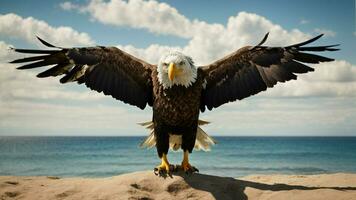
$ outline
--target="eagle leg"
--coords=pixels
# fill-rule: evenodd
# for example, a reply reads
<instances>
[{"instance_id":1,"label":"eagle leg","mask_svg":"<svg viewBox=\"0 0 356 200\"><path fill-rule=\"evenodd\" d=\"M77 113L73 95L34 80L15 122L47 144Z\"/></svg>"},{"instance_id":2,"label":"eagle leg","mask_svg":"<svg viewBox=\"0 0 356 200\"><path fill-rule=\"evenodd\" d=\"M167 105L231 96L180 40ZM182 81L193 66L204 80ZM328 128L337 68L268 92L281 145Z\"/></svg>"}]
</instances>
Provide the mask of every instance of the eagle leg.
<instances>
[{"instance_id":1,"label":"eagle leg","mask_svg":"<svg viewBox=\"0 0 356 200\"><path fill-rule=\"evenodd\" d=\"M189 173L199 172L199 170L195 167L191 165L190 166L189 159L189 152L190 151L186 150L184 152L183 160L181 164L181 168L185 171L184 172L188 174Z\"/></svg>"},{"instance_id":2,"label":"eagle leg","mask_svg":"<svg viewBox=\"0 0 356 200\"><path fill-rule=\"evenodd\" d=\"M167 157L167 156L164 152L161 159L161 164L154 168L154 173L157 175L162 176L171 175L171 173L174 169L174 166L169 164Z\"/></svg>"}]
</instances>

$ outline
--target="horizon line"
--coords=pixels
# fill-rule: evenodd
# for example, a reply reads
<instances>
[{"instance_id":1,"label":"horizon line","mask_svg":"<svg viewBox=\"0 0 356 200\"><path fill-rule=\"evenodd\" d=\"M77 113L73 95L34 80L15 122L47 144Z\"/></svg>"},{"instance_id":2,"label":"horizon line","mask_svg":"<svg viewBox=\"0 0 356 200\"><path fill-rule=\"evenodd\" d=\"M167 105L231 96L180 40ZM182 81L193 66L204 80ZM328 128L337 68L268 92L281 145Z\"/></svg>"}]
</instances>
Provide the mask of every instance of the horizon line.
<instances>
[{"instance_id":1,"label":"horizon line","mask_svg":"<svg viewBox=\"0 0 356 200\"><path fill-rule=\"evenodd\" d=\"M0 135L0 139L2 137L147 137L147 135ZM356 135L210 135L213 137L356 137Z\"/></svg>"}]
</instances>

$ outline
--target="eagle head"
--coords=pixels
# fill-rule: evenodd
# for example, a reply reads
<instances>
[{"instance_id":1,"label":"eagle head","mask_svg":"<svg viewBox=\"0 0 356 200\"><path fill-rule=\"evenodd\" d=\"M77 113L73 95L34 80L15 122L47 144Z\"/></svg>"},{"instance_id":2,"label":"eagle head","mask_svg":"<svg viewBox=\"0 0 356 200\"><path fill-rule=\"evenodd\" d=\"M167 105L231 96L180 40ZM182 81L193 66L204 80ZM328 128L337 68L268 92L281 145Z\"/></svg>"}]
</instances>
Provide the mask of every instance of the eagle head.
<instances>
[{"instance_id":1,"label":"eagle head","mask_svg":"<svg viewBox=\"0 0 356 200\"><path fill-rule=\"evenodd\" d=\"M170 51L162 56L157 67L158 75L158 79L165 89L172 87L174 85L181 85L187 87L191 86L196 80L197 76L197 70L191 57L185 55L180 52L174 51Z\"/></svg>"}]
</instances>

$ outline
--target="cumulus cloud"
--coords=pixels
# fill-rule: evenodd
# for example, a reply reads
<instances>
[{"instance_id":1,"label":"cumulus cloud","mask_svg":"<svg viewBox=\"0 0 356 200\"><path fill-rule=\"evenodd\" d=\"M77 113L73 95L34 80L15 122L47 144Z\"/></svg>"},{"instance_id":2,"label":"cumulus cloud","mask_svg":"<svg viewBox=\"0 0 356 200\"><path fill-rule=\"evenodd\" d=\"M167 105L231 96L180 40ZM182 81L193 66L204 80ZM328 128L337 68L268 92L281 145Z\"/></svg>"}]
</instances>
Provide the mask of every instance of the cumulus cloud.
<instances>
[{"instance_id":1,"label":"cumulus cloud","mask_svg":"<svg viewBox=\"0 0 356 200\"><path fill-rule=\"evenodd\" d=\"M241 12L234 16L230 17L226 25L220 24L210 24L196 19L192 21L179 13L176 9L165 3L161 3L154 1L133 0L129 1L115 0L108 1L96 0L92 0L86 5L78 5L67 2L64 3L66 8L76 9L83 13L89 14L91 18L105 24L109 24L119 26L128 26L134 28L141 28L159 34L167 34L190 39L188 43L185 47L174 47L193 57L195 61L198 65L207 64L245 45L253 45L258 43L267 32L270 32L270 37L267 44L274 45L284 45L299 42L311 36L295 29L289 31L261 16L251 13ZM158 62L157 53L153 49L161 51L172 47L152 45L145 49L136 49L132 46L125 46L124 49L137 54L154 62Z\"/></svg>"},{"instance_id":2,"label":"cumulus cloud","mask_svg":"<svg viewBox=\"0 0 356 200\"><path fill-rule=\"evenodd\" d=\"M14 46L8 44L3 41L0 41L0 62L3 62L5 60L12 60L10 59L14 58L14 54L11 53L13 52L9 49Z\"/></svg>"},{"instance_id":3,"label":"cumulus cloud","mask_svg":"<svg viewBox=\"0 0 356 200\"><path fill-rule=\"evenodd\" d=\"M333 62L323 63L313 66L315 68L315 72L310 73L302 75L299 75L298 80L276 85L275 88L271 89L267 92L263 93L262 96L273 97L319 97L356 97L356 65L352 65L352 64L345 61L335 61Z\"/></svg>"},{"instance_id":4,"label":"cumulus cloud","mask_svg":"<svg viewBox=\"0 0 356 200\"><path fill-rule=\"evenodd\" d=\"M41 135L56 134L61 135L72 134L76 135L84 134L86 135L102 133L104 135L114 135L118 133L123 133L127 135L145 133L145 130L138 126L135 126L135 123L149 120L151 116L145 115L145 112L133 112L129 110L137 109L126 106L117 106L124 104L118 102L110 97L89 89L84 86L79 86L76 88L74 84L60 84L57 78L50 78L40 79L36 77L37 70L16 70L17 65L6 63L9 61L23 56L9 50L10 44L0 40L0 135L28 135L28 134ZM120 127L116 125L118 121L127 124L133 125ZM119 104L112 105L107 102L114 102ZM59 126L66 130L59 129ZM13 134L11 130L16 130ZM4 131L9 130L10 132Z\"/></svg>"},{"instance_id":5,"label":"cumulus cloud","mask_svg":"<svg viewBox=\"0 0 356 200\"><path fill-rule=\"evenodd\" d=\"M279 84L273 89L271 89L267 92L263 94L269 97L326 97L333 97L337 96L344 97L355 97L356 87L356 82L345 83L335 82L311 82L304 80L300 80L296 81L292 81L284 84Z\"/></svg>"},{"instance_id":6,"label":"cumulus cloud","mask_svg":"<svg viewBox=\"0 0 356 200\"><path fill-rule=\"evenodd\" d=\"M31 99L36 100L45 99L68 100L73 100L77 101L86 100L96 100L104 97L102 95L92 91L76 91L70 90L68 86L64 86L59 83L58 78L52 78L40 79L36 78L36 73L32 70L27 71L21 70L15 70L18 65L6 63L9 61L22 57L22 55L17 54L9 49L12 45L6 43L2 41L0 41L0 101L10 101L18 99Z\"/></svg>"},{"instance_id":7,"label":"cumulus cloud","mask_svg":"<svg viewBox=\"0 0 356 200\"><path fill-rule=\"evenodd\" d=\"M75 91L71 90L69 86L63 86L59 84L58 78L40 79L36 78L36 74L33 72L16 70L14 65L8 64L0 64L0 93L1 101L10 101L16 99L43 100L56 100L63 101L61 100L72 101L91 101L95 100L102 99L104 96L93 91Z\"/></svg>"},{"instance_id":8,"label":"cumulus cloud","mask_svg":"<svg viewBox=\"0 0 356 200\"><path fill-rule=\"evenodd\" d=\"M354 99L342 98L299 98L289 99L271 98L267 99L255 98L247 100L239 101L225 105L214 112L206 112L202 114L201 119L213 122L204 128L207 133L217 135L256 135L260 136L273 135L279 135L283 136L288 135L336 135L340 136L345 135L353 135L356 126L353 122L356 116L356 105Z\"/></svg>"},{"instance_id":9,"label":"cumulus cloud","mask_svg":"<svg viewBox=\"0 0 356 200\"><path fill-rule=\"evenodd\" d=\"M258 43L267 32L271 32L266 44L273 46L278 46L295 43L304 40L310 36L296 29L288 31L284 29L280 26L263 17L256 14L244 12L240 12L235 16L230 17L226 26L214 24L212 25L208 24L197 33L194 36L189 42L187 46L183 48L184 52L193 57L198 64L207 64L226 55L227 54L232 52L245 45L254 45Z\"/></svg>"},{"instance_id":10,"label":"cumulus cloud","mask_svg":"<svg viewBox=\"0 0 356 200\"><path fill-rule=\"evenodd\" d=\"M315 72L310 74L305 75L304 79L308 81L321 82L356 82L356 65L354 65L348 62L342 60L338 60L333 62L328 62L315 65L311 66L315 68Z\"/></svg>"},{"instance_id":11,"label":"cumulus cloud","mask_svg":"<svg viewBox=\"0 0 356 200\"><path fill-rule=\"evenodd\" d=\"M320 34L324 34L324 36L329 37L334 37L336 36L336 32L332 30L317 28L316 29L315 27L314 32Z\"/></svg>"},{"instance_id":12,"label":"cumulus cloud","mask_svg":"<svg viewBox=\"0 0 356 200\"><path fill-rule=\"evenodd\" d=\"M183 37L191 37L190 31L191 23L186 17L182 15L174 8L165 3L161 3L154 1L150 1L132 0L128 1L116 0L107 1L97 0L92 0L88 5L82 6L76 5L69 2L62 3L61 7L66 10L74 9L75 8L81 12L90 14L92 18L105 24L117 25L119 26L128 25L134 28L145 28L154 33L171 34Z\"/></svg>"},{"instance_id":13,"label":"cumulus cloud","mask_svg":"<svg viewBox=\"0 0 356 200\"><path fill-rule=\"evenodd\" d=\"M75 91L69 86L64 86L59 84L58 78L39 79L35 77L39 70L25 71L14 69L19 65L8 64L9 61L16 59L25 57L30 55L25 55L16 53L9 48L14 46L1 41L0 41L0 100L2 103L25 99L33 101L43 100L76 101L93 101L103 98L104 95L88 90ZM20 38L25 40L30 43L41 44L35 39L35 34L61 46L86 45L90 45L94 43L88 34L79 32L69 27L53 27L42 21L30 17L26 18L11 13L4 15L0 15L0 35L9 37Z\"/></svg>"},{"instance_id":14,"label":"cumulus cloud","mask_svg":"<svg viewBox=\"0 0 356 200\"><path fill-rule=\"evenodd\" d=\"M69 11L75 9L76 9L79 7L77 6L76 5L71 3L72 2L62 2L61 4L60 2L60 7L64 10Z\"/></svg>"},{"instance_id":15,"label":"cumulus cloud","mask_svg":"<svg viewBox=\"0 0 356 200\"><path fill-rule=\"evenodd\" d=\"M169 34L190 39L187 45L182 47L172 47L153 44L145 48L136 48L131 45L121 46L120 44L118 47L136 56L144 59L152 63L157 63L159 56L170 49L176 49L192 57L197 65L201 65L208 64L245 45L253 45L259 42L266 32L271 32L266 44L274 46L282 46L300 42L304 40L309 39L311 35L304 33L297 29L287 30L262 16L253 13L241 12L236 15L229 18L226 24L210 24L197 19L191 20L179 13L176 9L165 3L161 3L154 1L133 0L129 1L115 0L108 1L96 0L92 0L86 5L77 5L69 3L72 7L88 14L94 19L102 23L120 26L124 25L134 28L143 28L155 33L164 34ZM344 61L336 61L315 66L317 69L315 73L300 76L299 80L277 85L275 89L271 89L262 96L340 96L344 95L351 96L355 93L355 66ZM337 34L330 30L316 28L314 32L319 33L323 33L327 36L332 37ZM179 27L177 31L171 32L175 27ZM154 13L155 20L152 19L152 13ZM303 20L304 25L309 21Z\"/></svg>"},{"instance_id":16,"label":"cumulus cloud","mask_svg":"<svg viewBox=\"0 0 356 200\"><path fill-rule=\"evenodd\" d=\"M92 0L86 5L78 5L67 2L67 7L75 8L81 12L89 14L91 18L105 24L120 26L128 26L134 28L141 28L157 34L167 34L190 39L187 46L181 48L183 52L192 56L197 64L206 64L236 49L245 45L253 45L258 43L267 32L270 32L270 37L267 44L274 45L286 45L306 39L309 35L295 29L289 31L261 16L251 13L241 12L236 15L229 18L226 25L220 24L211 24L197 19L191 20L182 15L173 7L165 3L160 3L156 1L130 0L132 1L114 0L109 1L97 0ZM144 54L151 58L155 55L149 55L141 50L133 50L133 48L129 48L130 50ZM147 50L151 52L152 46ZM164 49L167 47L158 47Z\"/></svg>"},{"instance_id":17,"label":"cumulus cloud","mask_svg":"<svg viewBox=\"0 0 356 200\"><path fill-rule=\"evenodd\" d=\"M148 132L140 126L135 123L147 121L152 118L150 115L144 112L134 112L126 107L105 105L98 103L89 105L84 103L73 105L53 103L50 101L42 102L14 100L10 102L5 102L0 101L0 106L1 110L0 115L0 128L4 127L8 130L18 130L12 133L4 131L0 132L0 135L55 135L99 135L103 136L108 135L142 135ZM121 126L118 124L128 124L128 126Z\"/></svg>"},{"instance_id":18,"label":"cumulus cloud","mask_svg":"<svg viewBox=\"0 0 356 200\"><path fill-rule=\"evenodd\" d=\"M146 61L152 64L156 64L160 57L162 55L166 52L172 50L182 51L184 50L180 47L165 46L154 44L152 45L151 45L146 48L137 48L131 45L118 45L117 48L119 48L127 52L140 58L144 58L145 60Z\"/></svg>"},{"instance_id":19,"label":"cumulus cloud","mask_svg":"<svg viewBox=\"0 0 356 200\"><path fill-rule=\"evenodd\" d=\"M41 37L53 43L58 45L70 47L74 45L93 45L94 42L87 33L79 32L75 30L70 27L65 26L53 27L49 25L44 21L40 20L30 17L24 18L20 16L13 13L8 14L0 15L0 36L5 37L18 38L23 39L30 43L39 44L35 37L36 35Z\"/></svg>"}]
</instances>

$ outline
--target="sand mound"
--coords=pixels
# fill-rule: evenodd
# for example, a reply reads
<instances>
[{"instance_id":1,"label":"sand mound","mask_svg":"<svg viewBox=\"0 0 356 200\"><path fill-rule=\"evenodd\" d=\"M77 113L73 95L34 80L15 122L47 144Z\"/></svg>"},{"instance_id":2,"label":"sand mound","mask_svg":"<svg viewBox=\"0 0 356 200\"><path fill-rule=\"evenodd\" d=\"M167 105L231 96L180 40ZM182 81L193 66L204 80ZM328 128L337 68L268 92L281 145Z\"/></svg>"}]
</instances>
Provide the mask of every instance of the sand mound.
<instances>
[{"instance_id":1,"label":"sand mound","mask_svg":"<svg viewBox=\"0 0 356 200\"><path fill-rule=\"evenodd\" d=\"M200 174L186 175L183 173L176 174L171 177L164 178L155 176L152 171L146 171L127 174L106 178L68 178L46 177L22 177L6 176L0 177L0 200L15 199L44 200L55 199L61 199L84 200L90 199L105 200L118 199L141 200L194 199L205 200L216 199L227 200L250 199L286 199L290 200L297 199L320 199L324 200L347 199L356 199L356 174L346 174L314 175L309 176L295 175L262 175L245 177L241 179L237 179Z\"/></svg>"}]
</instances>

